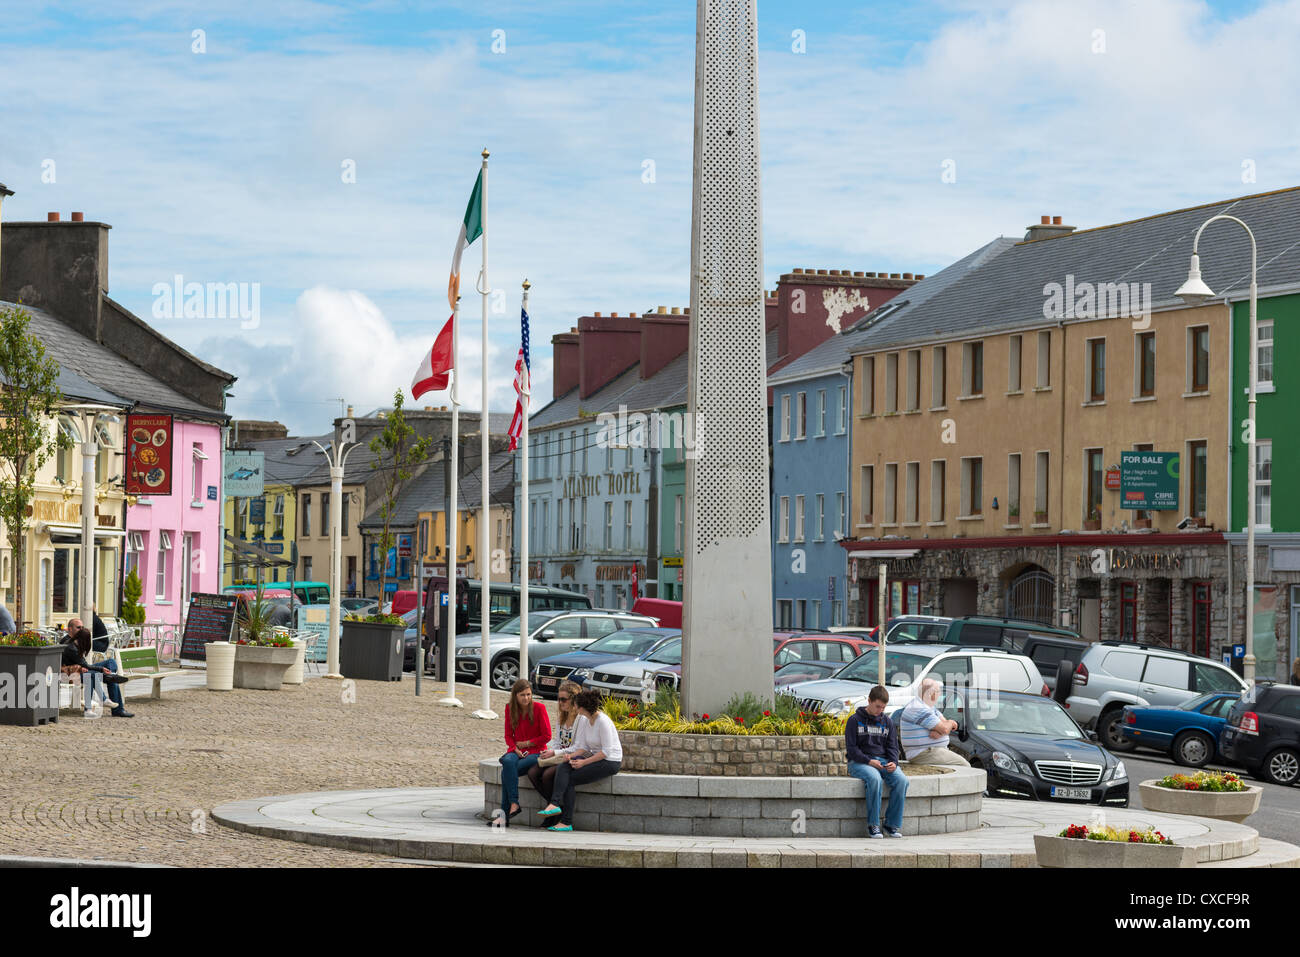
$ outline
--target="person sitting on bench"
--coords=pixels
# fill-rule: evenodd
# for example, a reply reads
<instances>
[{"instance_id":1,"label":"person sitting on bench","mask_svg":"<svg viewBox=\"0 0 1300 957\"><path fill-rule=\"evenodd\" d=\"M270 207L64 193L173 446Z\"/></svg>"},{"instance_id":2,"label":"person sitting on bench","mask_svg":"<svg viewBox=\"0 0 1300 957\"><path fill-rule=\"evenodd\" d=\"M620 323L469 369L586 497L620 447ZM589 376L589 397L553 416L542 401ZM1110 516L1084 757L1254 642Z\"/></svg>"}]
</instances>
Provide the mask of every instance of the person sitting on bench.
<instances>
[{"instance_id":1,"label":"person sitting on bench","mask_svg":"<svg viewBox=\"0 0 1300 957\"><path fill-rule=\"evenodd\" d=\"M91 665L84 656L90 652L92 643L92 633L83 626L72 633L64 646L61 670L68 674L91 674L92 687L96 677L107 685L107 694L114 704L111 714L115 717L134 717L133 713L126 710L120 687L118 687L129 679L116 673L118 664L111 659L96 665Z\"/></svg>"}]
</instances>

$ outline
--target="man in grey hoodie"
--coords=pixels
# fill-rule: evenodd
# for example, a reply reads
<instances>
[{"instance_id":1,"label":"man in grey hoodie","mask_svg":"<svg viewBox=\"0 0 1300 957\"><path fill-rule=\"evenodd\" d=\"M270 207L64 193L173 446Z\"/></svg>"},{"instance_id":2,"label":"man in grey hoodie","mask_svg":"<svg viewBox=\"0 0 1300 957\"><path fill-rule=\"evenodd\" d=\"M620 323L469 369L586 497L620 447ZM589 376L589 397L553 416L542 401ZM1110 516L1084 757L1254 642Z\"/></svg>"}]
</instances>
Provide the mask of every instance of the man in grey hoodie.
<instances>
[{"instance_id":1,"label":"man in grey hoodie","mask_svg":"<svg viewBox=\"0 0 1300 957\"><path fill-rule=\"evenodd\" d=\"M874 686L869 693L868 702L847 719L845 732L849 774L864 782L869 838L900 838L905 798L909 781L898 767L898 745L894 724L884 712L888 701L888 692L883 686ZM883 785L888 782L890 793L883 834L880 817Z\"/></svg>"}]
</instances>

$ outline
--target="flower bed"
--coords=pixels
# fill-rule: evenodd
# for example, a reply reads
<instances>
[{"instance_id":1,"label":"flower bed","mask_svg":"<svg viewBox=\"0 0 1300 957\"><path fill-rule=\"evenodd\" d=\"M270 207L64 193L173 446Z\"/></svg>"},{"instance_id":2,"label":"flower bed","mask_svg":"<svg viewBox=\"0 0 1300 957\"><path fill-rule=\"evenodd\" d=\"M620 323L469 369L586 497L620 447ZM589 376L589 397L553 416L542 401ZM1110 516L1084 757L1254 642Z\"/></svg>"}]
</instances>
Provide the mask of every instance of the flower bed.
<instances>
[{"instance_id":1,"label":"flower bed","mask_svg":"<svg viewBox=\"0 0 1300 957\"><path fill-rule=\"evenodd\" d=\"M1153 782L1155 786L1175 790L1223 793L1228 792L1243 792L1249 788L1240 777L1230 772L1209 772L1201 771L1193 774L1172 774Z\"/></svg>"},{"instance_id":2,"label":"flower bed","mask_svg":"<svg viewBox=\"0 0 1300 957\"><path fill-rule=\"evenodd\" d=\"M1135 843L1173 845L1173 840L1165 836L1161 832L1151 828L1141 831L1131 829L1126 831L1114 827L1106 826L1090 828L1084 825L1071 825L1060 832L1057 836L1065 838Z\"/></svg>"},{"instance_id":3,"label":"flower bed","mask_svg":"<svg viewBox=\"0 0 1300 957\"><path fill-rule=\"evenodd\" d=\"M661 734L767 736L844 736L846 719L800 710L794 699L787 696L778 696L775 704L754 701L752 694L734 698L717 714L682 715L678 696L670 690L660 689L653 704L613 696L605 699L602 708L620 731L641 731Z\"/></svg>"},{"instance_id":4,"label":"flower bed","mask_svg":"<svg viewBox=\"0 0 1300 957\"><path fill-rule=\"evenodd\" d=\"M0 636L0 646L13 647L47 647L56 644L39 631L30 630Z\"/></svg>"}]
</instances>

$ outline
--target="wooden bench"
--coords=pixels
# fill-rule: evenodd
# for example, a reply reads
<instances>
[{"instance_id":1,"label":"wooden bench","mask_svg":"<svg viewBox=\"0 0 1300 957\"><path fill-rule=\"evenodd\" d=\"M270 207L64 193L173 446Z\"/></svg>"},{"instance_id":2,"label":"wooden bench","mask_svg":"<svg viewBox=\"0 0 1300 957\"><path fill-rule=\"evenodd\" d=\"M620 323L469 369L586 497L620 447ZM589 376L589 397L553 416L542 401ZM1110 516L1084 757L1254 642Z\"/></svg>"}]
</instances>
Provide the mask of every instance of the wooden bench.
<instances>
[{"instance_id":1,"label":"wooden bench","mask_svg":"<svg viewBox=\"0 0 1300 957\"><path fill-rule=\"evenodd\" d=\"M160 671L156 647L150 646L122 648L116 650L119 668L119 673L130 679L149 679L153 681L151 699L161 699L161 681L165 678L186 674L183 670Z\"/></svg>"}]
</instances>

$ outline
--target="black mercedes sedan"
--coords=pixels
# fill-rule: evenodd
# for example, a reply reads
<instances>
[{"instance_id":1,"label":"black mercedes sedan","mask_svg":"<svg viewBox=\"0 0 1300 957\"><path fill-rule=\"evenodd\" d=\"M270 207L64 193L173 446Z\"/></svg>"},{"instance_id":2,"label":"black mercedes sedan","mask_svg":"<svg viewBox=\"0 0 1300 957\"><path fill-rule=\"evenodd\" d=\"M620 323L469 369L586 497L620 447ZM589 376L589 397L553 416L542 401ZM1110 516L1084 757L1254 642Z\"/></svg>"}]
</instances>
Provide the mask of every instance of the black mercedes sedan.
<instances>
[{"instance_id":1,"label":"black mercedes sedan","mask_svg":"<svg viewBox=\"0 0 1300 957\"><path fill-rule=\"evenodd\" d=\"M1038 695L970 689L948 690L939 704L944 716L958 721L958 730L950 740L950 748L988 773L988 797L1030 799L1127 807L1129 802L1129 782L1124 763L1085 734L1058 702Z\"/></svg>"}]
</instances>

